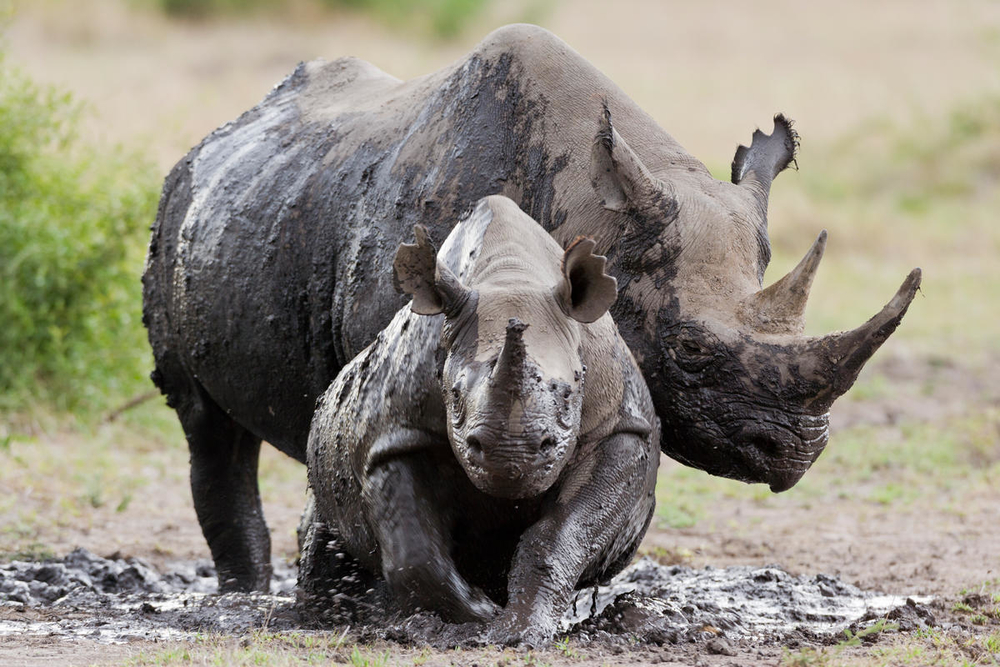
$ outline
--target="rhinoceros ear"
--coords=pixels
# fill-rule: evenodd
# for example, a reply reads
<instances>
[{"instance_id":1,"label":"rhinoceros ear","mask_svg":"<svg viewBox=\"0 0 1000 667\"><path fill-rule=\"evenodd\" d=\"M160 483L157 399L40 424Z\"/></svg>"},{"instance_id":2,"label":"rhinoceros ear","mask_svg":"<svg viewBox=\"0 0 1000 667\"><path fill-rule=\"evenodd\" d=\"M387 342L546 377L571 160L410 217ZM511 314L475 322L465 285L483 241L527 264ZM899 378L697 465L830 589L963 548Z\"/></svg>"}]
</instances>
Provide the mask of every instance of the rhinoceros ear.
<instances>
[{"instance_id":1,"label":"rhinoceros ear","mask_svg":"<svg viewBox=\"0 0 1000 667\"><path fill-rule=\"evenodd\" d=\"M593 146L590 173L592 183L605 208L623 213L650 213L658 210L666 216L674 205L674 196L668 185L654 176L650 172L613 126L609 107L605 101L603 108L603 117Z\"/></svg>"},{"instance_id":2,"label":"rhinoceros ear","mask_svg":"<svg viewBox=\"0 0 1000 667\"><path fill-rule=\"evenodd\" d=\"M790 164L796 164L796 154L799 143L799 136L793 128L793 122L780 113L774 116L774 128L769 136L758 129L753 134L750 147L741 145L737 148L731 168L731 180L734 184L751 188L762 210L763 219L761 223L766 225L766 213L770 186L774 178Z\"/></svg>"},{"instance_id":3,"label":"rhinoceros ear","mask_svg":"<svg viewBox=\"0 0 1000 667\"><path fill-rule=\"evenodd\" d=\"M617 297L617 280L606 273L606 257L593 254L596 243L592 238L579 237L566 249L562 262L563 279L556 289L556 296L561 307L568 316L582 323L594 322L606 313Z\"/></svg>"},{"instance_id":4,"label":"rhinoceros ear","mask_svg":"<svg viewBox=\"0 0 1000 667\"><path fill-rule=\"evenodd\" d=\"M397 291L412 296L411 310L415 313L422 315L448 314L456 311L465 302L469 291L448 268L438 261L436 250L428 237L426 228L420 225L414 225L416 244L400 244L393 263L393 283Z\"/></svg>"}]
</instances>

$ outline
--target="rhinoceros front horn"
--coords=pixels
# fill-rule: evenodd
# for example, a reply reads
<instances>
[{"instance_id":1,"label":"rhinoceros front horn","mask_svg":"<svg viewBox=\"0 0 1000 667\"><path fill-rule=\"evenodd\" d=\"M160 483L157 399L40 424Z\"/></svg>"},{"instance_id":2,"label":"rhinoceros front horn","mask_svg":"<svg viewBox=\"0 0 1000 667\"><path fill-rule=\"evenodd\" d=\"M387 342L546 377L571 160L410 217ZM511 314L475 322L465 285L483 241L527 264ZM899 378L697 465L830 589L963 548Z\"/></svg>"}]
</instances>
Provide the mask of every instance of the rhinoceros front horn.
<instances>
[{"instance_id":1,"label":"rhinoceros front horn","mask_svg":"<svg viewBox=\"0 0 1000 667\"><path fill-rule=\"evenodd\" d=\"M504 344L491 374L490 381L493 386L509 391L521 384L523 376L523 369L526 357L526 351L522 333L528 326L516 318L512 318L508 322Z\"/></svg>"},{"instance_id":2,"label":"rhinoceros front horn","mask_svg":"<svg viewBox=\"0 0 1000 667\"><path fill-rule=\"evenodd\" d=\"M806 349L797 361L800 371L809 371L818 374L822 387L807 403L811 413L825 412L835 400L852 386L862 368L875 352L896 329L919 288L921 280L921 270L917 268L912 270L894 296L881 311L861 326L851 331L834 333L806 341Z\"/></svg>"}]
</instances>

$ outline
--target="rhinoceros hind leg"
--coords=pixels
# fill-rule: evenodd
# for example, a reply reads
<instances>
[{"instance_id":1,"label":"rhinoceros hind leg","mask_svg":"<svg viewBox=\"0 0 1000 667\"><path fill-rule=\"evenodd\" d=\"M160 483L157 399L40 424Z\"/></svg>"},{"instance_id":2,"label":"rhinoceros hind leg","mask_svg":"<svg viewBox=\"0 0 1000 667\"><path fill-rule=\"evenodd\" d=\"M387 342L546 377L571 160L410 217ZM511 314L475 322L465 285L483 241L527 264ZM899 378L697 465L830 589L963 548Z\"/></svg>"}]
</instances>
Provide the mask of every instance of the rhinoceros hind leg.
<instances>
[{"instance_id":1,"label":"rhinoceros hind leg","mask_svg":"<svg viewBox=\"0 0 1000 667\"><path fill-rule=\"evenodd\" d=\"M264 517L257 482L258 462L261 440L227 416L195 381L191 380L178 387L178 383L172 383L168 395L169 402L176 410L188 441L191 458L191 486L196 513L216 566L220 591L268 591L272 572L270 561L270 536Z\"/></svg>"},{"instance_id":2,"label":"rhinoceros hind leg","mask_svg":"<svg viewBox=\"0 0 1000 667\"><path fill-rule=\"evenodd\" d=\"M299 533L300 555L298 582L296 594L299 605L306 618L311 618L323 624L353 623L363 619L366 611L376 608L384 609L384 586L352 556L347 551L336 529L324 522L317 520L312 510L313 502L311 494Z\"/></svg>"}]
</instances>

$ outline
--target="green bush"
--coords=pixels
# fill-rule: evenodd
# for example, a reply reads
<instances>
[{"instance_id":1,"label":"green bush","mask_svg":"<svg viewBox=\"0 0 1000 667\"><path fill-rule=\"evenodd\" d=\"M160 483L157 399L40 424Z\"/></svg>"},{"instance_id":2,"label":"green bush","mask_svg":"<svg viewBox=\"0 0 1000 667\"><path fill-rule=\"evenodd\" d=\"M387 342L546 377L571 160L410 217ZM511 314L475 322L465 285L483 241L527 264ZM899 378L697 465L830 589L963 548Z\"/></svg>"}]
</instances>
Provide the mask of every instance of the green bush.
<instances>
[{"instance_id":1,"label":"green bush","mask_svg":"<svg viewBox=\"0 0 1000 667\"><path fill-rule=\"evenodd\" d=\"M202 17L222 13L243 13L268 6L274 6L280 4L280 0L156 0L162 9L167 15L189 17Z\"/></svg>"},{"instance_id":2,"label":"green bush","mask_svg":"<svg viewBox=\"0 0 1000 667\"><path fill-rule=\"evenodd\" d=\"M429 32L441 38L451 38L459 34L466 24L480 12L489 0L315 0L318 4L367 12L383 22L398 28L405 28L419 32ZM154 0L167 15L191 18L202 18L214 15L247 13L263 9L280 10L288 5L288 0Z\"/></svg>"},{"instance_id":3,"label":"green bush","mask_svg":"<svg viewBox=\"0 0 1000 667\"><path fill-rule=\"evenodd\" d=\"M146 377L152 362L141 321L141 289L139 281L148 229L155 213L157 181L150 167L115 151L102 151L82 145L72 132L80 109L67 95L39 87L0 60L0 412L29 411L38 406L57 410L84 410L102 407L149 386Z\"/></svg>"},{"instance_id":4,"label":"green bush","mask_svg":"<svg viewBox=\"0 0 1000 667\"><path fill-rule=\"evenodd\" d=\"M322 0L326 5L347 7L367 11L388 24L398 26L413 25L430 31L439 37L450 38L457 36L468 22L476 16L486 4L488 0Z\"/></svg>"}]
</instances>

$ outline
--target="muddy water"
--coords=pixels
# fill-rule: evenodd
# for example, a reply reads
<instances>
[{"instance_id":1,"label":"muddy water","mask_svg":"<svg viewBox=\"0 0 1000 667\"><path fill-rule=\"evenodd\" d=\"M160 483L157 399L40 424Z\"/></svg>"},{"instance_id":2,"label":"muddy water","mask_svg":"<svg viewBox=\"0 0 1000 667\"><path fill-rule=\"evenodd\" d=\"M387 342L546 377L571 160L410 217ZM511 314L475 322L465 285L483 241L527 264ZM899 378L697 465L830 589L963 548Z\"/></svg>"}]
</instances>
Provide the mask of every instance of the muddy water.
<instances>
[{"instance_id":1,"label":"muddy water","mask_svg":"<svg viewBox=\"0 0 1000 667\"><path fill-rule=\"evenodd\" d=\"M579 591L563 620L563 630L582 643L669 643L727 640L760 643L780 642L792 637L822 641L837 635L846 627L887 616L917 627L933 623L924 598L909 598L864 591L830 576L794 576L776 567L692 568L661 565L643 558L606 586ZM300 629L311 625L312 614L301 614L294 597L295 569L277 562L270 594L216 594L215 572L208 562L182 563L163 573L136 559L102 558L79 548L63 559L41 563L17 561L0 566L0 635L38 635L85 638L101 642L124 642L134 639L191 639L198 633L237 634L264 627L274 630ZM475 633L444 624L427 613L404 619L396 617L373 617L369 612L356 629L363 638L387 638L407 642L450 643L459 638L475 642ZM354 600L354 608L384 608L383 604Z\"/></svg>"}]
</instances>

